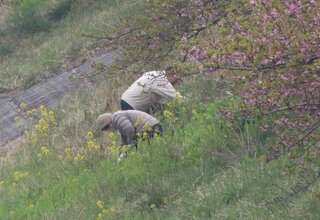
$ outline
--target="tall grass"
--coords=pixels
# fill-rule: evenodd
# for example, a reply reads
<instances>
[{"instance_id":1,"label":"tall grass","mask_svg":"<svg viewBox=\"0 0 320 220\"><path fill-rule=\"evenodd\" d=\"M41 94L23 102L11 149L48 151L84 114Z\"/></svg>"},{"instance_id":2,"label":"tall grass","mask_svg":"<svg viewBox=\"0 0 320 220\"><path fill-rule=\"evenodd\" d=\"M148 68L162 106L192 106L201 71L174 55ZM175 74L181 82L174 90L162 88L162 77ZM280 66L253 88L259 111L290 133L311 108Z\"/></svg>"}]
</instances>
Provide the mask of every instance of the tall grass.
<instances>
[{"instance_id":1,"label":"tall grass","mask_svg":"<svg viewBox=\"0 0 320 220\"><path fill-rule=\"evenodd\" d=\"M80 92L69 98L52 114L44 106L29 115L37 114L36 126L26 134L25 148L29 149L19 162L3 167L0 177L0 215L5 219L305 219L317 219L320 214L316 206L319 201L319 184L314 185L307 193L296 195L290 202L286 201L275 204L267 203L283 192L278 186L285 189L291 177L283 174L286 163L285 158L265 164L263 154L249 154L244 150L248 144L252 147L251 151L258 151L259 144L266 148L269 143L258 137L265 135L260 131L257 124L248 124L245 128L241 125L230 127L218 110L227 106L231 108L238 101L233 98L223 95L224 88L212 82L199 87L199 83L210 79L190 79L178 88L186 97L198 97L192 102L171 102L164 104L164 110L154 114L160 119L164 129L163 137L154 138L151 142L139 142L138 151L131 150L126 157L119 165L116 161L118 154L115 148L119 137L116 132L112 135L100 132L95 125L95 119L101 112L118 110L118 98L128 84L121 85L109 83L108 79L90 90ZM206 90L209 98L199 101L202 90ZM221 91L220 95L214 95L217 90ZM44 119L47 123L40 123L40 119ZM23 155L18 152L17 159Z\"/></svg>"},{"instance_id":2,"label":"tall grass","mask_svg":"<svg viewBox=\"0 0 320 220\"><path fill-rule=\"evenodd\" d=\"M89 38L83 37L84 33L94 34L98 32L107 32L109 27L113 25L113 21L128 16L138 13L139 7L137 7L142 1L125 1L114 0L112 1L98 1L94 4L89 4L83 5L87 8L82 8L82 4L76 5L68 13L65 17L51 27L49 32L41 32L37 34L21 38L15 37L13 33L7 32L3 38L5 42L9 42L13 46L9 48L5 43L2 52L9 56L3 57L0 66L1 70L0 75L2 87L13 88L30 85L38 80L40 80L45 76L52 74L60 68L67 68L71 61L86 55L88 51L100 46L96 41Z\"/></svg>"}]
</instances>

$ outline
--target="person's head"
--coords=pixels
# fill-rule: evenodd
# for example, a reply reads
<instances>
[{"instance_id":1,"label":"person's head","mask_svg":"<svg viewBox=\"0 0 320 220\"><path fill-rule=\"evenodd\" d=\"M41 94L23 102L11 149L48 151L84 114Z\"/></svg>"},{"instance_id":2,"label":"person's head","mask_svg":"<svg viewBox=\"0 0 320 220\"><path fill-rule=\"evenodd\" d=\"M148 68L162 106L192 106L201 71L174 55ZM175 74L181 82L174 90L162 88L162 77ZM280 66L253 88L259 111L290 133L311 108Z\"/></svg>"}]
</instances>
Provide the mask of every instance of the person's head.
<instances>
[{"instance_id":1,"label":"person's head","mask_svg":"<svg viewBox=\"0 0 320 220\"><path fill-rule=\"evenodd\" d=\"M113 130L112 119L112 114L110 113L104 113L106 114L99 115L96 121L96 122L101 130L104 131L106 131Z\"/></svg>"},{"instance_id":2,"label":"person's head","mask_svg":"<svg viewBox=\"0 0 320 220\"><path fill-rule=\"evenodd\" d=\"M180 81L182 81L182 78L176 74L176 70L174 68L170 67L165 70L166 74L166 77L171 84L174 85Z\"/></svg>"},{"instance_id":3,"label":"person's head","mask_svg":"<svg viewBox=\"0 0 320 220\"><path fill-rule=\"evenodd\" d=\"M182 81L181 77L178 76L174 74L175 75L167 75L167 78L169 82L173 85L174 85L180 81Z\"/></svg>"}]
</instances>

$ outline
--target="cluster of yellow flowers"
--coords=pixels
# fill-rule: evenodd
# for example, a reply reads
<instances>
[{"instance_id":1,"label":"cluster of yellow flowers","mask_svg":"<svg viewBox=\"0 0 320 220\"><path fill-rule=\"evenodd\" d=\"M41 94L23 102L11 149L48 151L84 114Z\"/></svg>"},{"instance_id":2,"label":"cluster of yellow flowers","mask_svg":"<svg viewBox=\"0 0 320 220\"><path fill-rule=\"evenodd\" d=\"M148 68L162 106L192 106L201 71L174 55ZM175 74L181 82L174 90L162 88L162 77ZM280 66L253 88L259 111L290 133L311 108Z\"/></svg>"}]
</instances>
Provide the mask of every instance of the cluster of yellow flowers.
<instances>
[{"instance_id":1,"label":"cluster of yellow flowers","mask_svg":"<svg viewBox=\"0 0 320 220\"><path fill-rule=\"evenodd\" d=\"M13 183L10 186L10 183L7 184L9 189L13 189L17 187L19 181L20 181L26 178L27 176L28 178L28 172L18 171L14 171L12 175L14 179ZM0 181L0 190L5 188L5 183L4 181Z\"/></svg>"},{"instance_id":2,"label":"cluster of yellow flowers","mask_svg":"<svg viewBox=\"0 0 320 220\"><path fill-rule=\"evenodd\" d=\"M33 109L27 110L27 105L21 102L20 107L23 111L24 110L29 117L29 119L32 123L33 127L31 130L27 130L26 129L25 134L28 140L34 145L41 145L41 138L49 136L48 135L48 133L50 129L57 126L57 122L53 111L48 111L44 105L40 105L38 109ZM39 157L47 155L48 151L44 150L44 148L43 147L44 152L40 150ZM14 120L16 120L16 124L22 126L19 122L19 118L18 117Z\"/></svg>"},{"instance_id":3,"label":"cluster of yellow flowers","mask_svg":"<svg viewBox=\"0 0 320 220\"><path fill-rule=\"evenodd\" d=\"M94 149L95 150L99 150L100 148L100 146L94 142L96 142L96 141L94 137L94 136L93 132L89 131L87 134L87 146L90 150Z\"/></svg>"},{"instance_id":4,"label":"cluster of yellow flowers","mask_svg":"<svg viewBox=\"0 0 320 220\"><path fill-rule=\"evenodd\" d=\"M179 104L184 103L184 99L182 95L178 92L176 92L176 95L175 93L174 98Z\"/></svg>"},{"instance_id":5,"label":"cluster of yellow flowers","mask_svg":"<svg viewBox=\"0 0 320 220\"><path fill-rule=\"evenodd\" d=\"M89 155L93 152L95 152L99 150L101 146L96 143L96 140L92 131L88 131L86 137L86 144L78 149L73 157L72 152L72 150L70 146L65 147L64 151L64 155L59 155L58 158L64 162L69 161L75 161L75 162L79 161L83 161L87 160Z\"/></svg>"},{"instance_id":6,"label":"cluster of yellow flowers","mask_svg":"<svg viewBox=\"0 0 320 220\"><path fill-rule=\"evenodd\" d=\"M119 154L118 149L117 140L116 136L114 132L110 132L109 134L108 132L108 139L110 144L109 144L108 148L108 152L109 154L114 156L118 156L118 152ZM124 149L126 149L125 147Z\"/></svg>"},{"instance_id":7,"label":"cluster of yellow flowers","mask_svg":"<svg viewBox=\"0 0 320 220\"><path fill-rule=\"evenodd\" d=\"M16 182L17 181L18 181L28 176L28 173L26 172L19 171L15 171L13 174L13 176Z\"/></svg>"},{"instance_id":8,"label":"cluster of yellow flowers","mask_svg":"<svg viewBox=\"0 0 320 220\"><path fill-rule=\"evenodd\" d=\"M44 157L48 157L49 153L49 151L48 146L47 148L44 144L43 147L42 145L38 154L38 158L41 159Z\"/></svg>"},{"instance_id":9,"label":"cluster of yellow flowers","mask_svg":"<svg viewBox=\"0 0 320 220\"><path fill-rule=\"evenodd\" d=\"M168 110L164 110L163 114L165 118L166 118L173 122L174 123L179 119L176 117L175 116L173 113Z\"/></svg>"},{"instance_id":10,"label":"cluster of yellow flowers","mask_svg":"<svg viewBox=\"0 0 320 220\"><path fill-rule=\"evenodd\" d=\"M174 114L171 112L167 110L166 109L163 113L163 114L166 118L170 118L174 117Z\"/></svg>"},{"instance_id":11,"label":"cluster of yellow flowers","mask_svg":"<svg viewBox=\"0 0 320 220\"><path fill-rule=\"evenodd\" d=\"M115 212L115 208L113 207L112 207L108 209L107 210L104 206L104 202L102 200L98 200L96 203L97 206L100 210L99 214L98 212L97 220L101 220L102 219L107 215L110 213L111 213Z\"/></svg>"}]
</instances>

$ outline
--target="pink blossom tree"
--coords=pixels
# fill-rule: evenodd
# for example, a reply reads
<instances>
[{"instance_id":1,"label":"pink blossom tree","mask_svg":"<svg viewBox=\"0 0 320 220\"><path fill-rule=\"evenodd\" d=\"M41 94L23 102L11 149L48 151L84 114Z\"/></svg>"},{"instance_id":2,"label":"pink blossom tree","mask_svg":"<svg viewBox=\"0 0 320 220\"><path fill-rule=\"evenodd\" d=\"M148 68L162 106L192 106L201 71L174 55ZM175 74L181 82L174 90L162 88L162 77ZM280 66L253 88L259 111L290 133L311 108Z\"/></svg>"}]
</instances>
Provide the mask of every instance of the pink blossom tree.
<instances>
[{"instance_id":1,"label":"pink blossom tree","mask_svg":"<svg viewBox=\"0 0 320 220\"><path fill-rule=\"evenodd\" d=\"M272 120L261 127L275 133L279 138L279 144L269 149L268 160L276 158L282 154L289 154L297 161L303 159L307 154L309 159L319 158L320 124L320 21L319 1L311 0L217 0L154 0L145 3L145 12L137 20L129 19L123 21L113 34L107 37L107 45L119 50L119 62L123 69L131 68L139 71L144 68L159 68L169 65L174 66L182 71L186 70L198 73L215 74L237 83L237 93L243 101L241 106L247 117L264 116L271 116Z\"/></svg>"}]
</instances>

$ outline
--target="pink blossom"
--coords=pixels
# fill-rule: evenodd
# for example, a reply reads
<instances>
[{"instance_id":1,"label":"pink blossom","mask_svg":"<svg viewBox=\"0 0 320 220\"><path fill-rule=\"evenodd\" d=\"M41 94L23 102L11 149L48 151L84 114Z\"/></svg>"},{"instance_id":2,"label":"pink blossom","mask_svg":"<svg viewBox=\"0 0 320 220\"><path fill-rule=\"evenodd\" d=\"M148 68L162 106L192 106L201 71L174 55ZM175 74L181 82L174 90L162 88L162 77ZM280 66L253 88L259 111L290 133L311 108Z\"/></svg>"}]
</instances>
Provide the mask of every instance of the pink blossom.
<instances>
[{"instance_id":1,"label":"pink blossom","mask_svg":"<svg viewBox=\"0 0 320 220\"><path fill-rule=\"evenodd\" d=\"M273 8L270 13L270 15L274 18L278 18L280 15L278 11L274 8Z\"/></svg>"},{"instance_id":2,"label":"pink blossom","mask_svg":"<svg viewBox=\"0 0 320 220\"><path fill-rule=\"evenodd\" d=\"M191 49L189 49L188 53L191 55L192 59L197 60L199 61L204 59L206 54L206 51L198 46L199 45L193 45Z\"/></svg>"}]
</instances>

